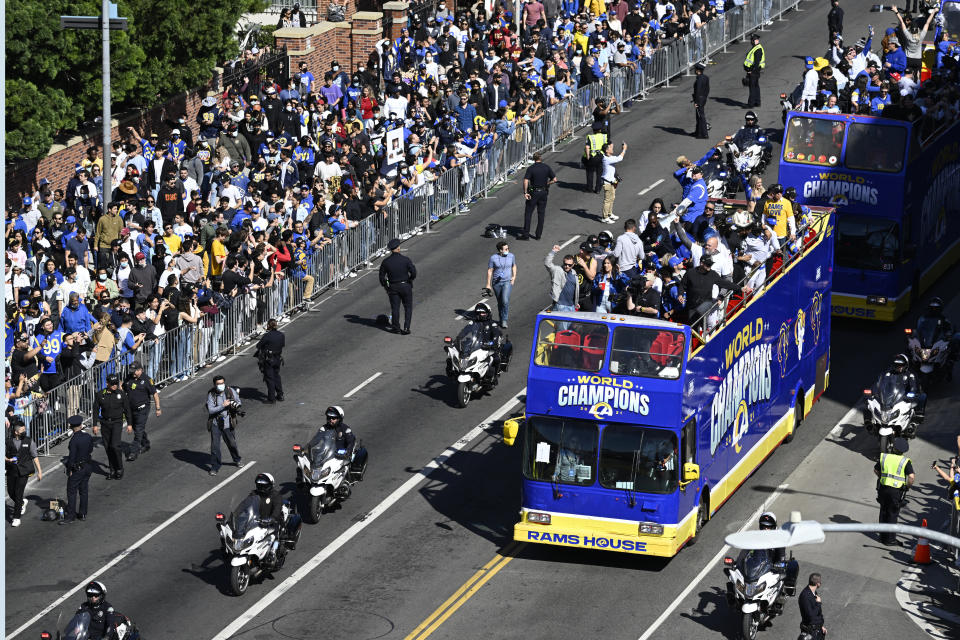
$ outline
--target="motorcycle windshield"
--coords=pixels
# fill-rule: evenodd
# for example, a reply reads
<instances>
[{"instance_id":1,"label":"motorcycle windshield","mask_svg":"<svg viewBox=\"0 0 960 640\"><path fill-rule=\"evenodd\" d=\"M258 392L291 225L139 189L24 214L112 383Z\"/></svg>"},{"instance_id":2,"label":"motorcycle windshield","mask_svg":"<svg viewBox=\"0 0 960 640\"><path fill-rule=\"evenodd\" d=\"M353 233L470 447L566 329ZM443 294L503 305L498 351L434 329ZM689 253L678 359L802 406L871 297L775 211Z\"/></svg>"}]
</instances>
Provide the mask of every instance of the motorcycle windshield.
<instances>
[{"instance_id":1,"label":"motorcycle windshield","mask_svg":"<svg viewBox=\"0 0 960 640\"><path fill-rule=\"evenodd\" d=\"M470 324L465 327L456 338L455 345L462 359L474 351L479 348L480 342L479 329L479 325L475 324Z\"/></svg>"},{"instance_id":2,"label":"motorcycle windshield","mask_svg":"<svg viewBox=\"0 0 960 640\"><path fill-rule=\"evenodd\" d=\"M887 411L891 410L896 404L904 399L906 392L904 385L899 376L893 375L884 375L878 383L878 387L877 394L882 410Z\"/></svg>"},{"instance_id":3,"label":"motorcycle windshield","mask_svg":"<svg viewBox=\"0 0 960 640\"><path fill-rule=\"evenodd\" d=\"M259 517L259 498L254 495L250 495L242 501L234 511L231 517L232 522L231 527L235 539L239 540L245 538L249 530L253 529L257 524Z\"/></svg>"},{"instance_id":4,"label":"motorcycle windshield","mask_svg":"<svg viewBox=\"0 0 960 640\"><path fill-rule=\"evenodd\" d=\"M86 640L88 636L88 631L91 619L88 612L84 611L77 613L70 621L67 625L64 631L64 640Z\"/></svg>"},{"instance_id":5,"label":"motorcycle windshield","mask_svg":"<svg viewBox=\"0 0 960 640\"><path fill-rule=\"evenodd\" d=\"M740 561L744 578L747 583L753 583L758 581L764 574L769 572L771 565L768 551L764 549L758 550L750 550L745 552Z\"/></svg>"},{"instance_id":6,"label":"motorcycle windshield","mask_svg":"<svg viewBox=\"0 0 960 640\"><path fill-rule=\"evenodd\" d=\"M335 443L335 436L333 431L329 430L324 430L317 433L308 445L310 454L311 460L315 466L320 464L325 461L333 455Z\"/></svg>"},{"instance_id":7,"label":"motorcycle windshield","mask_svg":"<svg viewBox=\"0 0 960 640\"><path fill-rule=\"evenodd\" d=\"M922 348L927 349L932 348L939 338L940 329L939 321L935 318L921 317L918 321L915 335L918 339Z\"/></svg>"}]
</instances>

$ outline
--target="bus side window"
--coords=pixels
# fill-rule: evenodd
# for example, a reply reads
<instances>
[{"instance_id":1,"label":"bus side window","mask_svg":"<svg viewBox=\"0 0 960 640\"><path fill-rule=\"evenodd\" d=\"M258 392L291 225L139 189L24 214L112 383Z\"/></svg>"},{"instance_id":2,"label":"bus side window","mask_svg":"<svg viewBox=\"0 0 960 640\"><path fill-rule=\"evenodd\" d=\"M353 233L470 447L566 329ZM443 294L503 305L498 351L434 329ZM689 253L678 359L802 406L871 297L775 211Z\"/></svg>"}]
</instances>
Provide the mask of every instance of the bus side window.
<instances>
[{"instance_id":1,"label":"bus side window","mask_svg":"<svg viewBox=\"0 0 960 640\"><path fill-rule=\"evenodd\" d=\"M683 454L683 463L696 463L696 423L695 418L691 418L684 426L682 434L682 441L681 445Z\"/></svg>"}]
</instances>

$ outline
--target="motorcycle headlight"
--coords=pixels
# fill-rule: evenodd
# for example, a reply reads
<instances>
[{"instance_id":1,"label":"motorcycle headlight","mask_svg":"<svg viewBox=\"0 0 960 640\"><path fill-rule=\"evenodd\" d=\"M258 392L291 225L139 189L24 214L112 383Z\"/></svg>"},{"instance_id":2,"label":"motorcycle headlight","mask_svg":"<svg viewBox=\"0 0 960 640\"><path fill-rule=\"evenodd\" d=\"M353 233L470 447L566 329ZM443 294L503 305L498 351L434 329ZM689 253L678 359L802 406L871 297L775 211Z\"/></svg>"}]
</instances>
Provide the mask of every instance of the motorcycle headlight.
<instances>
[{"instance_id":1,"label":"motorcycle headlight","mask_svg":"<svg viewBox=\"0 0 960 640\"><path fill-rule=\"evenodd\" d=\"M931 356L931 350L929 349L921 349L920 351L920 355L923 360L928 360Z\"/></svg>"},{"instance_id":2,"label":"motorcycle headlight","mask_svg":"<svg viewBox=\"0 0 960 640\"><path fill-rule=\"evenodd\" d=\"M329 475L331 470L331 468L329 467L325 467L321 472L319 476L319 480Z\"/></svg>"},{"instance_id":3,"label":"motorcycle headlight","mask_svg":"<svg viewBox=\"0 0 960 640\"><path fill-rule=\"evenodd\" d=\"M766 585L765 581L761 581L755 584L746 584L745 587L746 596L751 598L759 594L763 593L766 589Z\"/></svg>"},{"instance_id":4,"label":"motorcycle headlight","mask_svg":"<svg viewBox=\"0 0 960 640\"><path fill-rule=\"evenodd\" d=\"M313 469L311 475L311 480L315 482L318 481L322 477L321 474L323 470L318 468L317 469ZM329 471L329 469L326 470Z\"/></svg>"},{"instance_id":5,"label":"motorcycle headlight","mask_svg":"<svg viewBox=\"0 0 960 640\"><path fill-rule=\"evenodd\" d=\"M937 348L933 348L930 353L930 357L933 358L937 357L941 349Z\"/></svg>"},{"instance_id":6,"label":"motorcycle headlight","mask_svg":"<svg viewBox=\"0 0 960 640\"><path fill-rule=\"evenodd\" d=\"M254 542L254 538L251 534L242 540L234 542L234 546L237 551L245 549L251 546Z\"/></svg>"},{"instance_id":7,"label":"motorcycle headlight","mask_svg":"<svg viewBox=\"0 0 960 640\"><path fill-rule=\"evenodd\" d=\"M900 410L896 409L892 410L891 409L889 416L889 420L893 420L899 417L900 415Z\"/></svg>"}]
</instances>

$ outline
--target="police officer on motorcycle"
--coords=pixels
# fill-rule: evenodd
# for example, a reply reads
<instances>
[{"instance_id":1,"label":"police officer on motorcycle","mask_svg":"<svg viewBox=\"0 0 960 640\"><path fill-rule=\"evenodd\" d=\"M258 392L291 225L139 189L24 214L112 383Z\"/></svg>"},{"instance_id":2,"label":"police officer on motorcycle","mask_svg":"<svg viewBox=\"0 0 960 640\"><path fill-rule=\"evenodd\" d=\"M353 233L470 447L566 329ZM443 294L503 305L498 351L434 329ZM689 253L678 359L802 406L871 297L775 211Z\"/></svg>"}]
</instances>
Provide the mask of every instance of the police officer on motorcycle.
<instances>
[{"instance_id":1,"label":"police officer on motorcycle","mask_svg":"<svg viewBox=\"0 0 960 640\"><path fill-rule=\"evenodd\" d=\"M345 415L343 409L339 406L331 406L326 409L325 415L326 417L326 423L322 425L317 435L319 436L323 431L333 431L335 436L335 455L340 458L349 458L353 450L356 438L350 427L343 422Z\"/></svg>"},{"instance_id":2,"label":"police officer on motorcycle","mask_svg":"<svg viewBox=\"0 0 960 640\"><path fill-rule=\"evenodd\" d=\"M920 385L915 375L909 370L909 360L905 354L898 354L894 358L890 368L880 377L889 376L897 376L902 384L907 394L914 394L913 401L915 408L915 414L918 421L922 421L925 415L926 395L922 390Z\"/></svg>"},{"instance_id":3,"label":"police officer on motorcycle","mask_svg":"<svg viewBox=\"0 0 960 640\"><path fill-rule=\"evenodd\" d=\"M479 303L474 308L473 316L475 324L478 325L478 338L483 346L493 351L493 365L489 371L489 376L496 376L500 371L501 362L509 362L509 351L500 327L492 321L492 310L484 303Z\"/></svg>"},{"instance_id":4,"label":"police officer on motorcycle","mask_svg":"<svg viewBox=\"0 0 960 640\"><path fill-rule=\"evenodd\" d=\"M772 512L769 511L762 513L759 519L759 530L777 530L777 522L775 514ZM786 554L784 546L779 548L773 548L769 549L771 562L776 563L784 561Z\"/></svg>"},{"instance_id":5,"label":"police officer on motorcycle","mask_svg":"<svg viewBox=\"0 0 960 640\"><path fill-rule=\"evenodd\" d=\"M759 139L762 136L763 132L757 125L758 120L755 112L751 110L745 114L745 125L738 130L733 139L733 143L736 144L741 153L749 147L756 144L760 144ZM765 147L769 145L767 142Z\"/></svg>"},{"instance_id":6,"label":"police officer on motorcycle","mask_svg":"<svg viewBox=\"0 0 960 640\"><path fill-rule=\"evenodd\" d=\"M88 640L100 640L106 637L111 618L114 614L114 609L105 599L107 590L103 583L94 580L87 585L85 591L88 600L81 604L77 613L87 612L91 618L88 630Z\"/></svg>"},{"instance_id":7,"label":"police officer on motorcycle","mask_svg":"<svg viewBox=\"0 0 960 640\"><path fill-rule=\"evenodd\" d=\"M960 336L955 334L951 321L944 316L944 303L940 297L934 297L928 304L927 308L918 321L918 326L926 320L937 325L936 335L941 335L949 342L949 349L945 364L945 378L949 383L953 377L953 367L960 349Z\"/></svg>"}]
</instances>

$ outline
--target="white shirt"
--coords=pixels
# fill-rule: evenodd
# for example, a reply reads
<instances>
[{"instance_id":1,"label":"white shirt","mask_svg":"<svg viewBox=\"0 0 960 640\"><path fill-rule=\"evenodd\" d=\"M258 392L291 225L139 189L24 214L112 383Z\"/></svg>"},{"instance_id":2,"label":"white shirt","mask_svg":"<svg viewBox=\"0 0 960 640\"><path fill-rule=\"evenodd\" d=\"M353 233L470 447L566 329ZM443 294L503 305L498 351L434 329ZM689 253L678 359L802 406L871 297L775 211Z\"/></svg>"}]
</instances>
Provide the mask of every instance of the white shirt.
<instances>
[{"instance_id":1,"label":"white shirt","mask_svg":"<svg viewBox=\"0 0 960 640\"><path fill-rule=\"evenodd\" d=\"M331 179L329 178L342 176L342 170L339 164L335 162L329 164L323 161L317 163L315 168L314 177L320 177L325 183Z\"/></svg>"},{"instance_id":2,"label":"white shirt","mask_svg":"<svg viewBox=\"0 0 960 640\"><path fill-rule=\"evenodd\" d=\"M408 100L400 94L396 97L387 98L384 104L384 115L388 118L392 116L400 118L405 118Z\"/></svg>"},{"instance_id":3,"label":"white shirt","mask_svg":"<svg viewBox=\"0 0 960 640\"><path fill-rule=\"evenodd\" d=\"M603 165L601 178L606 182L614 182L616 174L615 164L621 162L625 155L622 153L618 155L603 156L602 161L602 165Z\"/></svg>"},{"instance_id":4,"label":"white shirt","mask_svg":"<svg viewBox=\"0 0 960 640\"><path fill-rule=\"evenodd\" d=\"M816 99L819 76L818 72L813 69L810 69L805 72L801 100L814 100Z\"/></svg>"}]
</instances>

